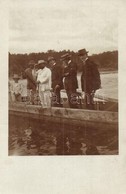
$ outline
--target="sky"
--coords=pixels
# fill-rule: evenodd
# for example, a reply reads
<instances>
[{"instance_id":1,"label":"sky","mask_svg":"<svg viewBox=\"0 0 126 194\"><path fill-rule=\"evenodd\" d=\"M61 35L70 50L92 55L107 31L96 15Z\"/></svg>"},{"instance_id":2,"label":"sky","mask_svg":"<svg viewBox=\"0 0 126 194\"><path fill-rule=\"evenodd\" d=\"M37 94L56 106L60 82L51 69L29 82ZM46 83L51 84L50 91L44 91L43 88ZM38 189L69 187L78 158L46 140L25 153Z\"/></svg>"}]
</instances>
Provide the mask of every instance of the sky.
<instances>
[{"instance_id":1,"label":"sky","mask_svg":"<svg viewBox=\"0 0 126 194\"><path fill-rule=\"evenodd\" d=\"M9 53L20 53L45 52L48 50L53 50L57 51L64 50L68 50L78 51L79 49L86 48L89 52L91 54L101 53L105 51L112 51L118 49L118 5L116 0L52 0L10 0L9 9Z\"/></svg>"}]
</instances>

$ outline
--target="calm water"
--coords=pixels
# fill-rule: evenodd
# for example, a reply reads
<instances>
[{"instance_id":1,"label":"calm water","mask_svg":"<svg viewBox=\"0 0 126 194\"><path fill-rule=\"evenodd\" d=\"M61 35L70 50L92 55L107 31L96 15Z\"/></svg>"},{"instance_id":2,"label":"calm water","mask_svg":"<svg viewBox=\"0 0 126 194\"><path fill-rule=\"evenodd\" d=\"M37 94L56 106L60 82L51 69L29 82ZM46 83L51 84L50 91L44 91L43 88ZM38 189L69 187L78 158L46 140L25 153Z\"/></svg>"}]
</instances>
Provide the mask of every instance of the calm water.
<instances>
[{"instance_id":1,"label":"calm water","mask_svg":"<svg viewBox=\"0 0 126 194\"><path fill-rule=\"evenodd\" d=\"M108 73L102 74L101 72L101 86L102 88L96 91L96 95L99 95L104 97L105 98L110 98L118 100L118 73ZM81 73L78 73L77 77L78 81L78 91L81 92ZM65 92L61 92L61 96L65 98L66 97L67 97L66 93Z\"/></svg>"},{"instance_id":2,"label":"calm water","mask_svg":"<svg viewBox=\"0 0 126 194\"><path fill-rule=\"evenodd\" d=\"M79 126L75 127L71 125L72 126L67 126L63 124L57 124L49 123L37 120L30 119L11 115L9 119L9 155L100 155L105 155L118 154L118 138L117 132L113 131L99 130L94 125L93 129L85 127L86 126L81 127Z\"/></svg>"},{"instance_id":3,"label":"calm water","mask_svg":"<svg viewBox=\"0 0 126 194\"><path fill-rule=\"evenodd\" d=\"M38 120L31 120L27 118L21 118L14 116L10 116L9 131L9 155L87 155L98 154L105 155L118 154L118 135L116 131L97 130L97 127L95 126L91 129L84 126L83 127L77 126L79 127L69 126L63 125L37 121ZM112 73L110 74L101 74L102 88L96 92L103 95L108 97L118 99L118 73ZM80 90L80 75L78 75L79 88ZM61 95L65 95L64 93Z\"/></svg>"}]
</instances>

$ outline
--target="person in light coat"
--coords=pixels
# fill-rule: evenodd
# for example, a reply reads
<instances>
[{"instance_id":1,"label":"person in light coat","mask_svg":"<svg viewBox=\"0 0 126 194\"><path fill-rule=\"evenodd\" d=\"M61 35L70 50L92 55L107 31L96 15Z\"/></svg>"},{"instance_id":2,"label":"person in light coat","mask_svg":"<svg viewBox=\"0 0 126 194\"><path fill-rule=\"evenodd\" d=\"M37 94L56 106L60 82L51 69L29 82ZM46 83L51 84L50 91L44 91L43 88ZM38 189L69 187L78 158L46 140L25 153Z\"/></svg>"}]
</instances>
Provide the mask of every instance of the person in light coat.
<instances>
[{"instance_id":1,"label":"person in light coat","mask_svg":"<svg viewBox=\"0 0 126 194\"><path fill-rule=\"evenodd\" d=\"M50 69L46 67L46 63L47 65L46 61L42 60L39 60L38 63L38 69L39 69L37 73L37 80L39 95L40 100L42 107L51 107L51 91L50 93L51 89L51 71Z\"/></svg>"},{"instance_id":2,"label":"person in light coat","mask_svg":"<svg viewBox=\"0 0 126 194\"><path fill-rule=\"evenodd\" d=\"M49 63L52 75L51 78L52 76L52 106L55 107L62 107L61 100L61 89L63 89L63 82L62 71L61 66L56 63L56 59L54 57L50 56L48 58L48 63Z\"/></svg>"}]
</instances>

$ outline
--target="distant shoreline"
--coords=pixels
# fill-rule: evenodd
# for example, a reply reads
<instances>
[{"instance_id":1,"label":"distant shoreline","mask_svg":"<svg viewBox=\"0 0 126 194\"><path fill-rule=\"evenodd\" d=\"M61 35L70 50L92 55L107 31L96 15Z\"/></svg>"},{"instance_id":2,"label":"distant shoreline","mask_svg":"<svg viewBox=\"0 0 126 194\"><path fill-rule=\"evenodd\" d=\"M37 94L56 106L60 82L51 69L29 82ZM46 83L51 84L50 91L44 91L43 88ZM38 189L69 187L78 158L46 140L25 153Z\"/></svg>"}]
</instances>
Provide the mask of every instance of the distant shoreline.
<instances>
[{"instance_id":1,"label":"distant shoreline","mask_svg":"<svg viewBox=\"0 0 126 194\"><path fill-rule=\"evenodd\" d=\"M101 74L105 74L118 73L118 70L99 70Z\"/></svg>"},{"instance_id":2,"label":"distant shoreline","mask_svg":"<svg viewBox=\"0 0 126 194\"><path fill-rule=\"evenodd\" d=\"M111 74L118 73L118 70L101 70L99 69L100 74ZM78 72L78 74L81 74L83 72Z\"/></svg>"},{"instance_id":3,"label":"distant shoreline","mask_svg":"<svg viewBox=\"0 0 126 194\"><path fill-rule=\"evenodd\" d=\"M113 74L118 73L118 70L99 70L100 74ZM12 80L13 78L14 77L9 77L9 80ZM79 75L83 73L81 72L76 73Z\"/></svg>"}]
</instances>

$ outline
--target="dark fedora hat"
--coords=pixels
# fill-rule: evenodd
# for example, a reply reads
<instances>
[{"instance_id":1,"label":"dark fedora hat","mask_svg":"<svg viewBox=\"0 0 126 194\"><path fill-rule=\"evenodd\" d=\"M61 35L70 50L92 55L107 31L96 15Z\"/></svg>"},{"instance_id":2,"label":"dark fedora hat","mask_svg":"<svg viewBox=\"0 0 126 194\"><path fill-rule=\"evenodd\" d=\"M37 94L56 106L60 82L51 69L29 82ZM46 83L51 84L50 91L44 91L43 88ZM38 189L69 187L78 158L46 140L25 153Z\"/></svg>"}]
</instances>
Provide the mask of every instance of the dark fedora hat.
<instances>
[{"instance_id":1,"label":"dark fedora hat","mask_svg":"<svg viewBox=\"0 0 126 194\"><path fill-rule=\"evenodd\" d=\"M89 51L86 51L86 49L80 49L82 50L78 50L78 54L79 56L87 54Z\"/></svg>"},{"instance_id":2,"label":"dark fedora hat","mask_svg":"<svg viewBox=\"0 0 126 194\"><path fill-rule=\"evenodd\" d=\"M49 56L48 58L48 62L52 60L56 60L55 59L53 56Z\"/></svg>"},{"instance_id":3,"label":"dark fedora hat","mask_svg":"<svg viewBox=\"0 0 126 194\"><path fill-rule=\"evenodd\" d=\"M66 59L70 59L71 55L69 53L65 53L65 54L61 56L61 59L62 61Z\"/></svg>"}]
</instances>

